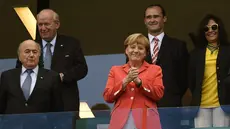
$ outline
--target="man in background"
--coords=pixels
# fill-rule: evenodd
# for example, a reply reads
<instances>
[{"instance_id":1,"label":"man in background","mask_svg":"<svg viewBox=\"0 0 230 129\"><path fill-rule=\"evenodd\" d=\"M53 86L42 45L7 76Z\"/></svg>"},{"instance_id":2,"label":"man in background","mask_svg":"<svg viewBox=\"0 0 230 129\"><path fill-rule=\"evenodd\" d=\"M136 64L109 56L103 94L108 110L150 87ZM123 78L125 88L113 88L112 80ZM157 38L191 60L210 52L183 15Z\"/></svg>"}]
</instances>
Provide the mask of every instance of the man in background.
<instances>
[{"instance_id":1,"label":"man in background","mask_svg":"<svg viewBox=\"0 0 230 129\"><path fill-rule=\"evenodd\" d=\"M187 71L188 55L188 51L185 43L175 38L170 37L166 34L164 32L164 26L167 20L165 9L160 5L158 4L154 4L156 5L151 5L147 7L145 11L144 22L148 30L148 38L150 42L150 50L149 54L146 59L146 61L152 64L158 65L162 68L163 76L163 83L165 87L164 95L162 99L158 102L158 107L178 107L182 106L182 98L185 93L187 89Z\"/></svg>"},{"instance_id":2,"label":"man in background","mask_svg":"<svg viewBox=\"0 0 230 129\"><path fill-rule=\"evenodd\" d=\"M37 16L37 20L38 30L41 38L36 41L41 45L42 51L42 55L40 59L40 67L43 67L47 69L50 69L59 73L62 83L62 97L64 104L64 111L79 111L79 104L80 106L79 97L79 92L77 82L78 81L83 78L87 75L88 69L80 44L78 40L72 37L59 34L58 31L60 24L59 15L51 9L43 9ZM17 67L21 66L17 62Z\"/></svg>"}]
</instances>

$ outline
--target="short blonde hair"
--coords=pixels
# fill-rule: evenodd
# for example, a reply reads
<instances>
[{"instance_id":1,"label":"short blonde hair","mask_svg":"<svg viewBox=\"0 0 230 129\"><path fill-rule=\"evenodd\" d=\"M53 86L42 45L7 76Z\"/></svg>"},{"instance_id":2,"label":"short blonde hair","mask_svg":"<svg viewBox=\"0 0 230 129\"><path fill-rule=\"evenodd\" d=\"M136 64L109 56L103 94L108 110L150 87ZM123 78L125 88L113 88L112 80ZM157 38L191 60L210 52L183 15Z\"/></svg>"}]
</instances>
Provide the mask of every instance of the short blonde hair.
<instances>
[{"instance_id":1,"label":"short blonde hair","mask_svg":"<svg viewBox=\"0 0 230 129\"><path fill-rule=\"evenodd\" d=\"M130 35L129 35L124 42L124 44L125 50L129 45L136 44L134 43L140 44L144 46L146 50L146 55L149 51L150 45L149 41L143 34L139 33L135 33Z\"/></svg>"}]
</instances>

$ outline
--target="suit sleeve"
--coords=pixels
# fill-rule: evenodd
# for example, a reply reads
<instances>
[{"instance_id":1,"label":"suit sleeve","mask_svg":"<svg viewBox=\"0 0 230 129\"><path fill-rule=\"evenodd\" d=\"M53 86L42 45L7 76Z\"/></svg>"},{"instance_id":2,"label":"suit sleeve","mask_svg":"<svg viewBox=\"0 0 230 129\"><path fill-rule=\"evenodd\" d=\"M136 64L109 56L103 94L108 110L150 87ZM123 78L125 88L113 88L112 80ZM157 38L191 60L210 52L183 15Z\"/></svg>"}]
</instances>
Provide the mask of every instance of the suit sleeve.
<instances>
[{"instance_id":1,"label":"suit sleeve","mask_svg":"<svg viewBox=\"0 0 230 129\"><path fill-rule=\"evenodd\" d=\"M80 42L78 40L74 39L74 45L76 45L72 47L74 47L74 52L73 67L69 70L65 72L64 73L64 82L68 82L77 81L83 78L87 75L88 71L88 67L82 50L80 44Z\"/></svg>"},{"instance_id":2,"label":"suit sleeve","mask_svg":"<svg viewBox=\"0 0 230 129\"><path fill-rule=\"evenodd\" d=\"M184 43L183 41L180 49L179 57L178 72L179 76L178 77L178 82L181 92L180 90L181 96L182 98L185 93L188 87L188 76L187 78L188 72L188 66L189 56L188 51L186 45L185 41Z\"/></svg>"},{"instance_id":3,"label":"suit sleeve","mask_svg":"<svg viewBox=\"0 0 230 129\"><path fill-rule=\"evenodd\" d=\"M108 78L105 89L103 95L105 101L109 103L111 103L115 102L124 91L122 89L123 80L115 81L115 75L114 73L116 69L114 68L116 67L112 67L109 73Z\"/></svg>"},{"instance_id":4,"label":"suit sleeve","mask_svg":"<svg viewBox=\"0 0 230 129\"><path fill-rule=\"evenodd\" d=\"M57 74L57 75L53 77L53 81L52 92L52 105L51 103L52 107L52 111L55 112L64 111L64 105L62 99L61 84L60 76Z\"/></svg>"},{"instance_id":5,"label":"suit sleeve","mask_svg":"<svg viewBox=\"0 0 230 129\"><path fill-rule=\"evenodd\" d=\"M163 96L164 92L164 88L162 78L163 74L162 76L162 69L159 67L155 67L154 69L150 69L151 71L155 71L152 76L150 76L140 77L141 81L142 79L142 84L140 88L141 88L141 92L148 97L153 100L156 101L160 100Z\"/></svg>"},{"instance_id":6,"label":"suit sleeve","mask_svg":"<svg viewBox=\"0 0 230 129\"><path fill-rule=\"evenodd\" d=\"M7 100L7 95L6 82L6 78L4 73L2 73L0 81L0 114L4 114L5 110L6 110Z\"/></svg>"}]
</instances>

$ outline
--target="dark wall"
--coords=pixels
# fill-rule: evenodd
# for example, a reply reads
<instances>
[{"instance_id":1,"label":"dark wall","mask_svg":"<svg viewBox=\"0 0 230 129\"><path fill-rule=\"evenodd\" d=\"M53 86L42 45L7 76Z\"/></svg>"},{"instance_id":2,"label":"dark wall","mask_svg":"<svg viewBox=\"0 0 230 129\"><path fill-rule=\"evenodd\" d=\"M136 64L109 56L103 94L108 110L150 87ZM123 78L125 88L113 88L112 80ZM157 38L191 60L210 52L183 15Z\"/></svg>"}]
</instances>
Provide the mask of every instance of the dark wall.
<instances>
[{"instance_id":1,"label":"dark wall","mask_svg":"<svg viewBox=\"0 0 230 129\"><path fill-rule=\"evenodd\" d=\"M189 50L191 50L193 46L191 41L187 33L196 31L197 26L201 18L207 13L212 13L216 14L221 17L224 21L224 23L229 23L230 19L228 15L230 11L229 7L230 1L224 0L220 1L212 0L192 1L184 0L177 0L171 1L167 0L146 0L142 1L126 0L120 1L116 0L93 0L89 1L81 0L65 0L65 2L58 0L50 0L50 7L56 10L60 14L61 20L61 25L60 32L74 36L79 38L82 42L82 46L86 55L105 54L120 53L124 53L123 45L123 41L129 34L139 32L146 33L146 29L143 22L144 12L145 8L149 5L155 3L153 2L162 4L165 8L168 16L168 21L165 28L165 32L170 35L181 39L187 41ZM230 24L226 24L226 28L230 28ZM229 34L230 33L230 29L227 29Z\"/></svg>"},{"instance_id":2,"label":"dark wall","mask_svg":"<svg viewBox=\"0 0 230 129\"><path fill-rule=\"evenodd\" d=\"M45 8L49 6L60 14L61 20L61 24L60 33L68 34L80 39L82 41L82 45L85 55L105 54L124 53L123 45L123 41L129 34L139 32L146 34L146 29L143 22L144 11L147 6L153 3L153 0L137 1L130 0L120 1L112 1L102 0L98 1L94 0L89 1L77 0L51 0L48 4L48 0L44 0L40 4L38 10L41 8ZM207 13L215 13L223 19L224 23L229 23L230 19L228 15L230 11L229 7L230 1L224 0L218 2L214 0L190 1L179 0L169 1L155 0L154 2L162 4L165 8L168 16L168 22L166 23L165 32L170 35L181 39L187 41L189 50L192 50L193 45L187 33L196 31L197 26L201 18ZM0 26L1 43L3 47L0 48L0 58L9 58L16 57L16 51L19 43L24 40L30 38L30 36L13 9L13 6L20 5L29 5L29 6L35 16L37 12L37 1L32 0L1 0L0 5L1 9L0 14L1 15ZM230 34L230 25L226 24L226 28Z\"/></svg>"},{"instance_id":3,"label":"dark wall","mask_svg":"<svg viewBox=\"0 0 230 129\"><path fill-rule=\"evenodd\" d=\"M0 50L0 58L9 58L16 57L17 55L17 48L20 42L24 41L23 40L31 38L29 34L23 24L20 20L13 8L15 6L28 5L34 15L36 12L36 0L0 0L0 17L1 15L0 22L0 34L1 42L0 40L1 45Z\"/></svg>"}]
</instances>

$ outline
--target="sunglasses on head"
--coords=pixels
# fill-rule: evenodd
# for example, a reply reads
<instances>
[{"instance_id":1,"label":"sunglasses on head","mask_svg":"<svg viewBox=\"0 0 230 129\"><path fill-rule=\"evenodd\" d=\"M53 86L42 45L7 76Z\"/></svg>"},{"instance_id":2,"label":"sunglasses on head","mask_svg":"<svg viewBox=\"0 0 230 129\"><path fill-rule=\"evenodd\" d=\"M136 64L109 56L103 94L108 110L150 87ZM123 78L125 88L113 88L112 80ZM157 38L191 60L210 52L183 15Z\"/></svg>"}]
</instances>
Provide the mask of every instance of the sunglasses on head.
<instances>
[{"instance_id":1,"label":"sunglasses on head","mask_svg":"<svg viewBox=\"0 0 230 129\"><path fill-rule=\"evenodd\" d=\"M211 26L205 26L204 28L204 32L208 32L210 30L208 29L214 30L214 31L218 29L218 24L215 24Z\"/></svg>"}]
</instances>

